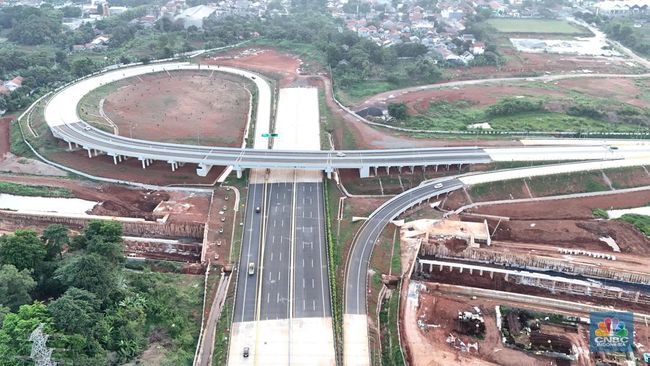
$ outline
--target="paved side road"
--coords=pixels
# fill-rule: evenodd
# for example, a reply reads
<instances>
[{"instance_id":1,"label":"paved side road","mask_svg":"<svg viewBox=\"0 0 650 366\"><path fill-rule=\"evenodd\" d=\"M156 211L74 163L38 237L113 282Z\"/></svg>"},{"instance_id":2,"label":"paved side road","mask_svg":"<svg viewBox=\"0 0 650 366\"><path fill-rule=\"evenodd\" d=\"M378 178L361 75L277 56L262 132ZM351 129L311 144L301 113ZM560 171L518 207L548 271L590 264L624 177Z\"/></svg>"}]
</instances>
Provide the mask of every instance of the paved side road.
<instances>
[{"instance_id":1,"label":"paved side road","mask_svg":"<svg viewBox=\"0 0 650 366\"><path fill-rule=\"evenodd\" d=\"M198 356L194 363L194 366L208 366L212 365L212 358L214 351L216 324L220 318L230 281L231 276L228 274L222 274L214 297L212 300L212 305L204 330L203 337L202 337Z\"/></svg>"}]
</instances>

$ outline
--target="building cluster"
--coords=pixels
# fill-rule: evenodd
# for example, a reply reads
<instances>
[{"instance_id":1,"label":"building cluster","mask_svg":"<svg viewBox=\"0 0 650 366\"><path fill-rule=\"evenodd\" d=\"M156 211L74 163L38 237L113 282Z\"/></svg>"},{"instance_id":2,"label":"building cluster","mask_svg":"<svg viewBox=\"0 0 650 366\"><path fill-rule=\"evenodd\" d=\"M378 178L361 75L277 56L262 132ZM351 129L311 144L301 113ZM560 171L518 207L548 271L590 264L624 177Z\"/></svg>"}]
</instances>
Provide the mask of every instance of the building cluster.
<instances>
[{"instance_id":1,"label":"building cluster","mask_svg":"<svg viewBox=\"0 0 650 366\"><path fill-rule=\"evenodd\" d=\"M475 14L481 8L489 8L493 14L509 14L508 7L502 2L494 0L460 1L447 0L438 2L435 6L424 8L413 1L405 0L393 6L394 2L377 0L362 12L360 6L353 6L339 1L329 3L330 10L334 16L343 19L347 29L356 33L361 37L369 39L381 46L386 47L403 43L415 43L424 45L429 51L430 55L439 60L462 63L466 64L485 51L485 44L476 40L474 35L466 32L466 24L469 17Z\"/></svg>"},{"instance_id":2,"label":"building cluster","mask_svg":"<svg viewBox=\"0 0 650 366\"><path fill-rule=\"evenodd\" d=\"M15 90L21 87L23 82L24 78L20 76L18 76L8 81L4 81L4 82L0 80L0 95L8 95Z\"/></svg>"},{"instance_id":3,"label":"building cluster","mask_svg":"<svg viewBox=\"0 0 650 366\"><path fill-rule=\"evenodd\" d=\"M650 14L650 0L605 0L607 1L593 2L590 6L596 14L608 16L620 16L641 15Z\"/></svg>"}]
</instances>

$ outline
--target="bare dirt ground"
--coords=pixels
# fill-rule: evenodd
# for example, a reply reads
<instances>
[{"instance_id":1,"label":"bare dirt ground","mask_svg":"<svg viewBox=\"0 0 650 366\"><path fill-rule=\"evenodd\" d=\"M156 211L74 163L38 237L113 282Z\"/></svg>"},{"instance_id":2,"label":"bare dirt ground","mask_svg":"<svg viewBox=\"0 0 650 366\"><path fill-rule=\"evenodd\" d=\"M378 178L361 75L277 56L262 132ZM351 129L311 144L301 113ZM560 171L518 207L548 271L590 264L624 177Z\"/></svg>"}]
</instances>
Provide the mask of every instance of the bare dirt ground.
<instances>
[{"instance_id":1,"label":"bare dirt ground","mask_svg":"<svg viewBox=\"0 0 650 366\"><path fill-rule=\"evenodd\" d=\"M258 47L254 48L244 48L234 49L200 61L207 64L218 64L246 68L269 74L281 80L280 87L285 87L298 78L300 69L302 62L297 56L288 54L272 48L266 47Z\"/></svg>"},{"instance_id":2,"label":"bare dirt ground","mask_svg":"<svg viewBox=\"0 0 650 366\"><path fill-rule=\"evenodd\" d=\"M77 198L101 202L101 205L96 206L91 213L96 215L134 217L151 219L155 216L160 217L169 214L168 220L179 222L205 222L207 215L210 196L206 195L174 193L133 189L122 186L58 178L31 176L23 176L1 175L0 180L5 181L24 184L57 187L70 189ZM165 207L154 214L154 210L162 201L167 201Z\"/></svg>"},{"instance_id":3,"label":"bare dirt ground","mask_svg":"<svg viewBox=\"0 0 650 366\"><path fill-rule=\"evenodd\" d=\"M643 84L648 82L625 78L580 78L555 81L551 83L549 88L528 85L521 82L505 83L501 85L473 85L441 89L418 90L404 94L397 93L393 94L383 93L368 98L356 104L355 109L360 109L370 105L384 105L389 102L393 103L402 102L406 103L411 114L426 112L431 103L443 101L448 102L466 101L471 107L484 107L492 104L505 97L512 96L536 96L560 98L570 98L575 91L590 97L604 98L630 104L642 108L650 108L650 101L643 97Z\"/></svg>"},{"instance_id":4,"label":"bare dirt ground","mask_svg":"<svg viewBox=\"0 0 650 366\"><path fill-rule=\"evenodd\" d=\"M0 117L0 156L10 151L10 145L11 147L10 138L10 122L13 120L14 116L8 116L4 117Z\"/></svg>"},{"instance_id":5,"label":"bare dirt ground","mask_svg":"<svg viewBox=\"0 0 650 366\"><path fill-rule=\"evenodd\" d=\"M438 290L437 283L426 283L427 290L419 293L420 308L416 309L404 306L402 329L403 344L407 344L412 364L423 365L532 365L557 365L556 361L550 358L531 355L517 350L506 348L501 341L499 332L496 326L495 307L500 305L561 315L584 317L589 314L578 312L569 312L542 303L534 304L511 301L495 300L487 298L470 299L469 297L451 294ZM460 338L471 343L478 342L480 351L462 352L451 347L445 340L449 334L459 335L455 330L458 311L472 311L474 306L479 307L484 316L486 328L486 334L483 340L478 340L465 336ZM570 365L595 365L595 354L588 352L588 329L586 325L579 325L577 332L570 332L551 325L541 328L546 332L567 337L578 351L579 359ZM644 345L642 352L647 351L647 346L650 342L650 327L646 324L635 321L635 342ZM418 318L429 324L437 324L441 327L422 330L415 325ZM402 302L406 303L404 296Z\"/></svg>"},{"instance_id":6,"label":"bare dirt ground","mask_svg":"<svg viewBox=\"0 0 650 366\"><path fill-rule=\"evenodd\" d=\"M494 307L500 304L482 299L472 300L421 291L419 298L419 309L407 305L406 296L401 299L404 311L402 328L404 329L404 344L408 345L408 354L412 364L421 365L490 365L517 366L524 365L537 366L548 365L551 359L530 355L523 352L505 347L501 341L501 335L496 327L495 312ZM486 330L485 336L483 340L461 335L456 331L457 318L460 311L472 311L474 306L479 307L484 315ZM454 348L445 341L450 334L458 336L466 343L478 343L478 351L472 349L466 353ZM416 323L418 319L427 324L439 326L421 330Z\"/></svg>"},{"instance_id":7,"label":"bare dirt ground","mask_svg":"<svg viewBox=\"0 0 650 366\"><path fill-rule=\"evenodd\" d=\"M305 75L304 68L319 70L319 65L306 67L298 57L267 47L235 49L201 61L202 63L227 65L254 70L280 79L280 87L308 85L318 87L321 93L325 92L327 106L332 112L336 120L333 135L336 147L340 149L363 149L456 146L473 146L477 143L473 140L418 139L371 127L341 109L333 100L331 90L331 83L327 74L322 70L316 75ZM512 141L504 141L487 140L483 145L490 145L519 144Z\"/></svg>"},{"instance_id":8,"label":"bare dirt ground","mask_svg":"<svg viewBox=\"0 0 650 366\"><path fill-rule=\"evenodd\" d=\"M582 219L593 218L592 209L597 208L605 208L603 209L638 207L646 205L650 200L650 190L645 190L629 193L614 193L602 196L588 197L547 201L518 203L508 203L496 205L482 206L469 210L469 212L503 216L524 220L569 219ZM457 205L450 200L447 207L451 208Z\"/></svg>"},{"instance_id":9,"label":"bare dirt ground","mask_svg":"<svg viewBox=\"0 0 650 366\"><path fill-rule=\"evenodd\" d=\"M135 158L131 158L116 165L114 165L112 158L107 156L100 156L88 158L86 151L69 152L65 151L52 153L49 157L58 163L93 175L115 179L140 182L149 184L162 185L195 184L213 184L221 173L224 167L214 166L206 177L200 177L196 175L196 165L192 164L187 164L179 168L173 173L169 164L157 160L143 171L141 162ZM63 143L59 145L63 148Z\"/></svg>"},{"instance_id":10,"label":"bare dirt ground","mask_svg":"<svg viewBox=\"0 0 650 366\"><path fill-rule=\"evenodd\" d=\"M449 70L449 74L450 78L456 80L481 78L490 77L503 77L529 75L539 74L548 72L553 73L571 72L578 70L589 70L595 73L631 73L634 69L626 62L632 62L627 59L553 54L522 53L517 51L511 47L501 47L500 52L509 60L502 67L488 66L467 68L461 67Z\"/></svg>"},{"instance_id":11,"label":"bare dirt ground","mask_svg":"<svg viewBox=\"0 0 650 366\"><path fill-rule=\"evenodd\" d=\"M567 79L554 82L555 85L573 90L596 97L606 98L610 98L642 108L650 108L650 100L642 97L643 93L642 89L647 89L650 85L650 80L637 80L626 78L591 79L585 78L583 79Z\"/></svg>"},{"instance_id":12,"label":"bare dirt ground","mask_svg":"<svg viewBox=\"0 0 650 366\"><path fill-rule=\"evenodd\" d=\"M650 254L650 240L631 224L615 220L565 220L520 220L502 221L497 226L496 222L490 224L493 240L520 243L536 243L552 245L558 247L588 250L611 253L610 247L604 242L599 240L599 238L608 236L614 239L622 253Z\"/></svg>"},{"instance_id":13,"label":"bare dirt ground","mask_svg":"<svg viewBox=\"0 0 650 366\"><path fill-rule=\"evenodd\" d=\"M239 78L221 73L178 71L168 73L149 74L119 82L122 87L106 96L104 104L104 110L108 116L119 128L120 135L157 141L233 147L240 146L248 116L250 95Z\"/></svg>"}]
</instances>

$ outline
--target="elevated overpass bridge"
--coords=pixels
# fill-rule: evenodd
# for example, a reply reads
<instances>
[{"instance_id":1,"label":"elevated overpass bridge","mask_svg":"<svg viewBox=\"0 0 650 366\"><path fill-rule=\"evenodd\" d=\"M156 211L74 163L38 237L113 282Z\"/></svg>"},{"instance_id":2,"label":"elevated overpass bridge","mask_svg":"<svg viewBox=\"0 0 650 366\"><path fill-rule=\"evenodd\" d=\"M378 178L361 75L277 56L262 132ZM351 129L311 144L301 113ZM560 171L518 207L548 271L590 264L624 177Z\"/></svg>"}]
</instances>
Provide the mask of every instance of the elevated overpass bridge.
<instances>
[{"instance_id":1,"label":"elevated overpass bridge","mask_svg":"<svg viewBox=\"0 0 650 366\"><path fill-rule=\"evenodd\" d=\"M140 159L143 169L154 161L162 161L170 164L173 171L181 164L197 164L197 175L206 176L212 166L232 166L239 177L245 168L289 168L324 171L329 177L335 169L357 169L361 177L367 177L379 169L429 167L436 169L440 166L445 166L487 163L495 161L614 159L640 155L647 156L649 149L645 146L630 146L614 151L603 144L594 146L579 146L517 147L494 149L484 149L476 147L427 148L372 150L324 151L298 151L268 150L268 139L261 139L259 135L270 132L271 104L271 87L263 77L250 71L221 66L192 64L183 62L142 65L115 69L83 78L57 91L44 108L45 119L54 136L67 142L70 149L79 148L87 150L89 158L102 154L112 156L115 165L127 157ZM148 73L171 71L176 70L218 71L233 74L251 80L258 88L254 149L199 146L148 141L124 137L99 130L82 121L77 112L77 105L84 95L105 84Z\"/></svg>"}]
</instances>

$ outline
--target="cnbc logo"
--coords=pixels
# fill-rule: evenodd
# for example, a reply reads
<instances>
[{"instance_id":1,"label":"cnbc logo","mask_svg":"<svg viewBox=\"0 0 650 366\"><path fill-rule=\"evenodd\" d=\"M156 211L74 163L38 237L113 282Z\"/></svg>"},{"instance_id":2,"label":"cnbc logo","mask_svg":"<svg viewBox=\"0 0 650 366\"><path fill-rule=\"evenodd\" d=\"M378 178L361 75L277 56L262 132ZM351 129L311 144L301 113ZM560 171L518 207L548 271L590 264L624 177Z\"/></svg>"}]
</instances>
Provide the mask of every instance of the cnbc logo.
<instances>
[{"instance_id":1,"label":"cnbc logo","mask_svg":"<svg viewBox=\"0 0 650 366\"><path fill-rule=\"evenodd\" d=\"M633 314L628 312L595 312L590 314L590 350L593 352L627 352L632 350L633 338Z\"/></svg>"}]
</instances>

